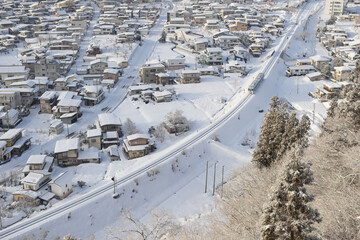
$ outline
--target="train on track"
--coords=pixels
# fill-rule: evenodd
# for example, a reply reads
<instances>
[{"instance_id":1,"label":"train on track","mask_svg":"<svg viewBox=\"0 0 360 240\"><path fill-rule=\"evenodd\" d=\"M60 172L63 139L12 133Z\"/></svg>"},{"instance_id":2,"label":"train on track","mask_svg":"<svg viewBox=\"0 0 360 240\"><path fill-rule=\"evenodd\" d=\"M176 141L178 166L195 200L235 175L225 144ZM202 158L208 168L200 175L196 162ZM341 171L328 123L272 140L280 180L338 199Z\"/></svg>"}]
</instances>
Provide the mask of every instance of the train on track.
<instances>
[{"instance_id":1,"label":"train on track","mask_svg":"<svg viewBox=\"0 0 360 240\"><path fill-rule=\"evenodd\" d=\"M262 81L264 77L264 74L263 73L259 73L253 81L248 88L248 90L250 94L254 94L254 93L259 86Z\"/></svg>"}]
</instances>

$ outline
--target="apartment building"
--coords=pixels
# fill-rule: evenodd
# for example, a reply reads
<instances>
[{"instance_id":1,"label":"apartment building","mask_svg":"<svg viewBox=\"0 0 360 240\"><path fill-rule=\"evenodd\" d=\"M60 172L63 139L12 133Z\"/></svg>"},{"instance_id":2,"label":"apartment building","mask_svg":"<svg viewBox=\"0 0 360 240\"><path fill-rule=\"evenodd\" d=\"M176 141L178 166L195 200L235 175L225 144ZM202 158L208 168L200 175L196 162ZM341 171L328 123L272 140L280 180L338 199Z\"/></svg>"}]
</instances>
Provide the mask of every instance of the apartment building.
<instances>
[{"instance_id":1,"label":"apartment building","mask_svg":"<svg viewBox=\"0 0 360 240\"><path fill-rule=\"evenodd\" d=\"M343 14L344 6L344 1L346 0L326 0L325 7L325 13L329 15L341 15Z\"/></svg>"}]
</instances>

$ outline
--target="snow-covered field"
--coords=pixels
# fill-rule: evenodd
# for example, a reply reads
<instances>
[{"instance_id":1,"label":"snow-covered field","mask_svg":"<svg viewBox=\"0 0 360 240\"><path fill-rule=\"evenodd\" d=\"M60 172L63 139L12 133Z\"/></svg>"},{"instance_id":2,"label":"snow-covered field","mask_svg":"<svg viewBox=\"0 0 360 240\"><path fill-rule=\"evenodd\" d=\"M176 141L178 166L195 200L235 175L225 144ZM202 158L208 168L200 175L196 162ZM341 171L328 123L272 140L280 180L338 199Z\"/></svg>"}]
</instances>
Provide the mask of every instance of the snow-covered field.
<instances>
[{"instance_id":1,"label":"snow-covered field","mask_svg":"<svg viewBox=\"0 0 360 240\"><path fill-rule=\"evenodd\" d=\"M97 239L104 239L107 234L106 228L121 225L120 214L121 209L130 209L136 217L146 219L153 208L161 208L170 212L182 222L214 210L214 198L212 194L212 177L208 182L208 193L204 195L205 168L207 160L209 164L209 174L213 173L215 164L217 161L216 184L218 188L221 184L221 167L225 168L225 180L231 178L238 167L250 161L252 149L240 145L246 135L255 142L264 114L257 112L259 108L267 109L270 98L274 95L287 99L301 114L307 114L311 119L315 103L315 122L313 130L317 131L316 125L320 125L326 114L326 110L323 104L313 100L308 94L309 91L314 91L322 82L311 82L303 77L285 77L286 63L281 58L257 92L239 112L237 118L230 119L210 137L173 157L171 161L162 164L156 168L118 187L116 191L122 194L119 199L113 199L111 191L64 213L60 216L50 217L45 224L34 226L30 233L38 234L43 230L49 230L49 238L70 233L85 240L89 234L94 234ZM223 78L212 76L203 76L200 84L174 85L165 88L173 88L176 93L171 103L155 103L151 101L146 105L141 99L133 102L132 97L128 97L112 111L124 122L129 117L141 132L146 133L150 127L161 123L168 112L182 110L185 116L190 122L191 131L179 136L167 135L165 143L158 143L158 149L149 156L129 161L110 162L106 153L102 154L102 164L85 164L67 169L74 172L74 185L79 181L87 182L84 188L74 187L74 192L66 199L53 204L53 206L61 206L96 187L111 183L111 177L121 178L156 159L177 144L181 144L224 114L231 105L231 101L225 104L222 99L237 101L245 96L247 87L261 67L269 61L264 53L262 58L250 60L251 73L243 79L235 75L228 78ZM21 157L1 167L0 173L15 167L21 168L30 154L53 150L56 140L63 138L66 133L54 137L41 130L47 128L50 123L50 115L37 115L38 108L31 110L31 114L18 126L26 129L26 134L33 136L33 146ZM155 43L160 33L152 34L141 48L150 47L153 51L145 58L138 48L134 52L133 61L124 77L138 74L136 67L142 65L146 59L153 60L179 57L183 54L170 50L174 45L170 43L163 44ZM303 49L315 50L314 54L324 52L312 35L306 44L294 37L286 52L293 60L302 54ZM101 107L97 107L95 111L89 108L84 108L84 115L77 124L69 125L70 131L84 131L89 124L93 124ZM96 37L94 41L104 42L105 54L111 54L114 40ZM308 24L309 33L315 32L317 20L314 14ZM114 89L107 101L118 102L118 95L112 94L119 90ZM194 58L185 54L187 63L192 67ZM56 175L64 170L56 167L53 174ZM216 135L220 141L216 142L210 139ZM318 7L319 3L310 2L312 6ZM159 21L164 21L165 11ZM71 218L66 218L71 210ZM25 231L19 234L29 233ZM303 47L299 48L300 43Z\"/></svg>"}]
</instances>

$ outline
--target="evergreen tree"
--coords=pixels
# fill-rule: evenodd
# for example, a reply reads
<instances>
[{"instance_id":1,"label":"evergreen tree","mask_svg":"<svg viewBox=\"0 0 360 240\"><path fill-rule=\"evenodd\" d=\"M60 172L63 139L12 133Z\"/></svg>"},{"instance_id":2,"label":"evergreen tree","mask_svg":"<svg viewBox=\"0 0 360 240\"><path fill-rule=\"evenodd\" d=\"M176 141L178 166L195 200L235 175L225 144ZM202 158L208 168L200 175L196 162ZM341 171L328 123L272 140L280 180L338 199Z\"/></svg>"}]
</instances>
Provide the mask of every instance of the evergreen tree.
<instances>
[{"instance_id":1,"label":"evergreen tree","mask_svg":"<svg viewBox=\"0 0 360 240\"><path fill-rule=\"evenodd\" d=\"M329 109L327 111L327 116L329 117L333 117L335 114L335 110L337 106L337 98L333 98L335 99L331 99L333 100L331 101Z\"/></svg>"},{"instance_id":2,"label":"evergreen tree","mask_svg":"<svg viewBox=\"0 0 360 240\"><path fill-rule=\"evenodd\" d=\"M273 162L281 158L282 152L286 152L282 148L283 136L285 132L286 126L289 119L289 115L287 109L286 104L280 104L278 97L274 96L271 101L269 111L265 115L264 121L261 127L261 132L257 143L257 147L254 151L253 156L253 162L256 162L259 167L270 167Z\"/></svg>"},{"instance_id":3,"label":"evergreen tree","mask_svg":"<svg viewBox=\"0 0 360 240\"><path fill-rule=\"evenodd\" d=\"M314 200L314 198L311 194L308 194L304 185L307 184L311 184L313 180L313 175L308 164L301 163L298 157L302 154L298 147L295 151L292 152L292 160L288 163L284 172L281 176L278 184L271 194L270 203L263 208L261 238L264 240L311 240L318 239L310 234L314 231L313 224L322 221L317 210L312 208L307 204Z\"/></svg>"},{"instance_id":4,"label":"evergreen tree","mask_svg":"<svg viewBox=\"0 0 360 240\"><path fill-rule=\"evenodd\" d=\"M298 127L296 128L297 136L296 141L294 142L295 144L303 147L307 147L308 145L308 138L309 132L311 125L309 117L305 115L302 115L301 119L300 119Z\"/></svg>"},{"instance_id":5,"label":"evergreen tree","mask_svg":"<svg viewBox=\"0 0 360 240\"><path fill-rule=\"evenodd\" d=\"M289 118L286 124L284 134L283 134L281 143L280 147L279 156L283 156L283 155L287 150L291 148L293 144L297 141L297 130L299 123L299 122L296 116L296 113L292 113Z\"/></svg>"}]
</instances>

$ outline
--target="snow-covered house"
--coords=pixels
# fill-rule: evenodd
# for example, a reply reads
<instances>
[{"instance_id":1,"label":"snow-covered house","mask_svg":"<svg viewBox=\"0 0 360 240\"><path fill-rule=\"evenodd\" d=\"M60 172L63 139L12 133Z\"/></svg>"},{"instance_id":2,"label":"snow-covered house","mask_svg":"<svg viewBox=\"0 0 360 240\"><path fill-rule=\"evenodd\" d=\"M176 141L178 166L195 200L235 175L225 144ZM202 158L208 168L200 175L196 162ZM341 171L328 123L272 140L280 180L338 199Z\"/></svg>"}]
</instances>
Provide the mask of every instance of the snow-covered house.
<instances>
[{"instance_id":1,"label":"snow-covered house","mask_svg":"<svg viewBox=\"0 0 360 240\"><path fill-rule=\"evenodd\" d=\"M313 66L317 69L321 70L325 68L324 67L328 66L331 61L331 58L329 57L317 55L315 56L310 57L310 59L312 66Z\"/></svg>"},{"instance_id":2,"label":"snow-covered house","mask_svg":"<svg viewBox=\"0 0 360 240\"><path fill-rule=\"evenodd\" d=\"M115 161L120 160L120 155L118 150L118 146L115 146L113 145L108 148L109 152L109 156L112 161Z\"/></svg>"},{"instance_id":3,"label":"snow-covered house","mask_svg":"<svg viewBox=\"0 0 360 240\"><path fill-rule=\"evenodd\" d=\"M27 190L31 190L36 191L46 184L51 180L51 175L49 172L45 171L37 171L35 172L31 172L25 177L21 180L21 182L23 185L23 189Z\"/></svg>"},{"instance_id":4,"label":"snow-covered house","mask_svg":"<svg viewBox=\"0 0 360 240\"><path fill-rule=\"evenodd\" d=\"M56 105L57 99L57 93L54 91L46 91L41 95L39 99L40 101L40 113L50 113L51 115L53 107Z\"/></svg>"},{"instance_id":5,"label":"snow-covered house","mask_svg":"<svg viewBox=\"0 0 360 240\"><path fill-rule=\"evenodd\" d=\"M156 91L152 93L152 97L154 101L158 103L163 102L170 102L172 100L172 96L173 94L169 91L166 90L162 91Z\"/></svg>"},{"instance_id":6,"label":"snow-covered house","mask_svg":"<svg viewBox=\"0 0 360 240\"><path fill-rule=\"evenodd\" d=\"M63 114L72 113L76 113L76 117L81 117L82 113L80 107L82 100L81 102L81 97L77 96L75 93L71 92L64 92L59 95L58 100L60 99L60 100L56 106L52 108L55 118L60 118Z\"/></svg>"},{"instance_id":7,"label":"snow-covered house","mask_svg":"<svg viewBox=\"0 0 360 240\"><path fill-rule=\"evenodd\" d=\"M122 137L121 122L120 120L115 114L111 113L102 113L98 115L98 121L101 129L103 133L111 131L117 131L120 137L121 135Z\"/></svg>"},{"instance_id":8,"label":"snow-covered house","mask_svg":"<svg viewBox=\"0 0 360 240\"><path fill-rule=\"evenodd\" d=\"M92 147L90 148L79 152L78 159L78 164L85 163L100 163L100 158L101 160L99 149L95 148L96 147Z\"/></svg>"},{"instance_id":9,"label":"snow-covered house","mask_svg":"<svg viewBox=\"0 0 360 240\"><path fill-rule=\"evenodd\" d=\"M0 112L1 127L6 128L13 128L22 121L22 120L20 116L19 111L14 109L9 109L8 111L4 112Z\"/></svg>"},{"instance_id":10,"label":"snow-covered house","mask_svg":"<svg viewBox=\"0 0 360 240\"><path fill-rule=\"evenodd\" d=\"M100 128L94 128L96 129L91 129L87 130L87 139L89 148L92 147L96 147L97 149L101 149L101 141L102 133Z\"/></svg>"},{"instance_id":11,"label":"snow-covered house","mask_svg":"<svg viewBox=\"0 0 360 240\"><path fill-rule=\"evenodd\" d=\"M6 141L0 141L0 164L2 164L11 160L11 152L12 148L7 148L6 145Z\"/></svg>"},{"instance_id":12,"label":"snow-covered house","mask_svg":"<svg viewBox=\"0 0 360 240\"><path fill-rule=\"evenodd\" d=\"M93 106L99 103L105 98L105 94L102 87L97 85L95 86L84 86L82 89L82 93L85 105L89 106Z\"/></svg>"},{"instance_id":13,"label":"snow-covered house","mask_svg":"<svg viewBox=\"0 0 360 240\"><path fill-rule=\"evenodd\" d=\"M183 70L181 74L180 82L184 84L191 83L199 83L200 81L200 72L197 70Z\"/></svg>"},{"instance_id":14,"label":"snow-covered house","mask_svg":"<svg viewBox=\"0 0 360 240\"><path fill-rule=\"evenodd\" d=\"M54 162L54 158L49 156L43 155L31 155L28 159L24 168L22 172L24 175L25 178L30 172L43 171L51 172L53 169Z\"/></svg>"},{"instance_id":15,"label":"snow-covered house","mask_svg":"<svg viewBox=\"0 0 360 240\"><path fill-rule=\"evenodd\" d=\"M71 139L66 139L58 140L56 143L54 151L55 157L58 163L58 165L63 167L66 166L78 165L80 163L78 160L79 151L80 147L79 138L75 138Z\"/></svg>"},{"instance_id":16,"label":"snow-covered house","mask_svg":"<svg viewBox=\"0 0 360 240\"><path fill-rule=\"evenodd\" d=\"M225 72L232 73L240 73L242 75L246 75L246 65L243 63L239 61L235 60L231 60L226 64L225 68Z\"/></svg>"},{"instance_id":17,"label":"snow-covered house","mask_svg":"<svg viewBox=\"0 0 360 240\"><path fill-rule=\"evenodd\" d=\"M207 48L204 52L200 57L202 60L203 58L204 63L208 65L222 65L223 61L222 60L222 52L223 52L221 48Z\"/></svg>"},{"instance_id":18,"label":"snow-covered house","mask_svg":"<svg viewBox=\"0 0 360 240\"><path fill-rule=\"evenodd\" d=\"M103 148L108 148L110 146L115 145L119 145L120 141L119 139L119 135L117 131L108 131L103 134Z\"/></svg>"},{"instance_id":19,"label":"snow-covered house","mask_svg":"<svg viewBox=\"0 0 360 240\"><path fill-rule=\"evenodd\" d=\"M168 70L173 70L184 69L185 67L185 59L183 58L176 58L174 59L166 59L165 62L165 66L166 66Z\"/></svg>"},{"instance_id":20,"label":"snow-covered house","mask_svg":"<svg viewBox=\"0 0 360 240\"><path fill-rule=\"evenodd\" d=\"M49 134L52 134L57 135L63 132L64 130L64 126L63 122L62 122L58 120L53 120L55 121L52 121L49 127Z\"/></svg>"},{"instance_id":21,"label":"snow-covered house","mask_svg":"<svg viewBox=\"0 0 360 240\"><path fill-rule=\"evenodd\" d=\"M103 79L106 80L113 80L116 85L117 81L118 83L119 77L121 73L120 69L116 69L108 68L104 70L104 74Z\"/></svg>"},{"instance_id":22,"label":"snow-covered house","mask_svg":"<svg viewBox=\"0 0 360 240\"><path fill-rule=\"evenodd\" d=\"M103 73L106 68L108 68L108 64L107 61L101 59L97 59L90 62L89 71L90 74L103 74Z\"/></svg>"},{"instance_id":23,"label":"snow-covered house","mask_svg":"<svg viewBox=\"0 0 360 240\"><path fill-rule=\"evenodd\" d=\"M123 147L125 152L129 158L130 159L141 157L147 155L151 150L152 152L152 144L150 141L150 136L147 134L134 134L127 136L124 140L124 147Z\"/></svg>"},{"instance_id":24,"label":"snow-covered house","mask_svg":"<svg viewBox=\"0 0 360 240\"><path fill-rule=\"evenodd\" d=\"M56 177L49 183L51 190L51 192L55 194L56 198L61 199L63 199L67 197L71 192L72 194L72 183L73 175L68 171L64 171L66 172L61 173Z\"/></svg>"},{"instance_id":25,"label":"snow-covered house","mask_svg":"<svg viewBox=\"0 0 360 240\"><path fill-rule=\"evenodd\" d=\"M341 81L339 82L345 81L349 81L351 78L353 72L355 68L355 66L342 66L338 67L334 67L334 71L332 73L332 77L337 81Z\"/></svg>"},{"instance_id":26,"label":"snow-covered house","mask_svg":"<svg viewBox=\"0 0 360 240\"><path fill-rule=\"evenodd\" d=\"M309 65L302 65L300 66L296 66L288 67L286 71L286 75L287 77L296 76L300 76L305 75L311 72L314 72L315 70L315 68L313 66Z\"/></svg>"},{"instance_id":27,"label":"snow-covered house","mask_svg":"<svg viewBox=\"0 0 360 240\"><path fill-rule=\"evenodd\" d=\"M140 74L141 82L146 84L151 83L155 83L156 81L156 74L160 73L165 72L165 67L163 64L157 63L155 64L146 64L141 67L139 71Z\"/></svg>"}]
</instances>

